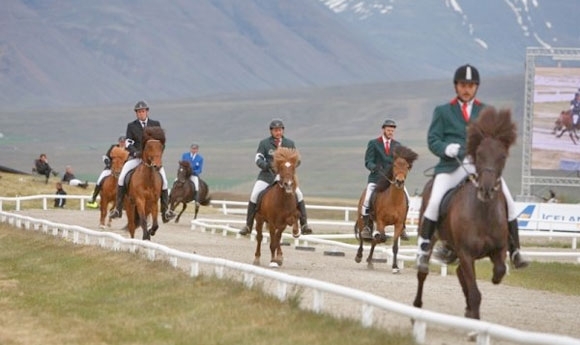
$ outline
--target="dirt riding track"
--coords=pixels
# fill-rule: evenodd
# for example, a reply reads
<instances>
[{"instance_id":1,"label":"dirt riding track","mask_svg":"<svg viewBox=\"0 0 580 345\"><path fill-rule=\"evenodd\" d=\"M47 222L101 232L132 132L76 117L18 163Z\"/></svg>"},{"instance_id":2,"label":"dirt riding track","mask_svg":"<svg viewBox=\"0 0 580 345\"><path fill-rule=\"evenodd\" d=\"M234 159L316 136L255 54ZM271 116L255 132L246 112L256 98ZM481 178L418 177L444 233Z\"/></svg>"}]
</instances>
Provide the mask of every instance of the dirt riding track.
<instances>
[{"instance_id":1,"label":"dirt riding track","mask_svg":"<svg viewBox=\"0 0 580 345\"><path fill-rule=\"evenodd\" d=\"M560 334L580 338L580 322L577 317L580 306L580 297L569 296L502 285L495 286L487 281L480 281L479 286L483 296L481 311L483 320L525 330ZM332 249L317 246L315 252L296 250L293 246L283 247L285 260L280 272L317 279L355 288L406 304L411 305L414 298L416 286L416 271L409 264L397 275L391 274L390 264L377 263L374 270L368 270L365 263L358 264L354 262L354 251L347 251L345 257L324 256L322 251ZM186 213L179 224L171 223L162 225L152 241L187 252L213 257L217 257L252 264L256 244L247 238L240 238L191 230L189 223L190 215ZM453 276L442 277L431 273L426 282L426 291L424 295L424 308L447 314L462 316L464 311L464 299L457 279ZM97 231L98 213L94 211L48 210L27 210L20 213L33 217L61 223L79 225ZM428 326L427 337L427 344L474 344L467 341L464 333L450 331L439 327ZM411 332L410 320L394 315L388 314L375 317L377 323ZM360 315L360 306L341 302L342 315ZM125 215L122 220L113 222L113 228L109 231L127 236L121 228L126 220ZM269 261L269 251L267 247L262 252L262 266L266 266ZM325 305L333 303L331 297L325 297ZM492 339L492 344L507 344L496 339ZM213 213L209 218L221 217ZM137 237L141 237L141 230L137 231ZM206 217L202 208L201 217ZM243 218L233 217L239 221Z\"/></svg>"}]
</instances>

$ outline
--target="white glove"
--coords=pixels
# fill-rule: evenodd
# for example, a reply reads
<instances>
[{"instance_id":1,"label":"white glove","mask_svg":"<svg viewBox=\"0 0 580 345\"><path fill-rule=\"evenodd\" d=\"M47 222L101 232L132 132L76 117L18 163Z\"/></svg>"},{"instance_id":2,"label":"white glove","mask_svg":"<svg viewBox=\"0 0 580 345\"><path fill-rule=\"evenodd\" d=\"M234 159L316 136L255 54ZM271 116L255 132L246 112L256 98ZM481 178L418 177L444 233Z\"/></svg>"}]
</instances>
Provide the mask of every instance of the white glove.
<instances>
[{"instance_id":1,"label":"white glove","mask_svg":"<svg viewBox=\"0 0 580 345\"><path fill-rule=\"evenodd\" d=\"M460 148L460 144L454 143L447 145L447 147L445 149L445 155L451 158L453 158L457 157Z\"/></svg>"}]
</instances>

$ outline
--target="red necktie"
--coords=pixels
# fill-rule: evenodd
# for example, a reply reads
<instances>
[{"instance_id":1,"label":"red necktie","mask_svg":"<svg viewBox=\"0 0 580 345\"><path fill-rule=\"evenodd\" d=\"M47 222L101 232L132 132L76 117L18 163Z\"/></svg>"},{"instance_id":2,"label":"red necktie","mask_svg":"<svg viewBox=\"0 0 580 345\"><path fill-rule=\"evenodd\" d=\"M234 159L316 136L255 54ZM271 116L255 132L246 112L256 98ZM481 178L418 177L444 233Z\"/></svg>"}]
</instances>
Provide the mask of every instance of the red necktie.
<instances>
[{"instance_id":1,"label":"red necktie","mask_svg":"<svg viewBox=\"0 0 580 345\"><path fill-rule=\"evenodd\" d=\"M390 153L390 140L387 140L385 144L385 152L388 156Z\"/></svg>"},{"instance_id":2,"label":"red necktie","mask_svg":"<svg viewBox=\"0 0 580 345\"><path fill-rule=\"evenodd\" d=\"M469 116L470 118L468 111L467 106L468 108L468 104L466 101L462 106L462 110L463 116L466 122L469 122Z\"/></svg>"}]
</instances>

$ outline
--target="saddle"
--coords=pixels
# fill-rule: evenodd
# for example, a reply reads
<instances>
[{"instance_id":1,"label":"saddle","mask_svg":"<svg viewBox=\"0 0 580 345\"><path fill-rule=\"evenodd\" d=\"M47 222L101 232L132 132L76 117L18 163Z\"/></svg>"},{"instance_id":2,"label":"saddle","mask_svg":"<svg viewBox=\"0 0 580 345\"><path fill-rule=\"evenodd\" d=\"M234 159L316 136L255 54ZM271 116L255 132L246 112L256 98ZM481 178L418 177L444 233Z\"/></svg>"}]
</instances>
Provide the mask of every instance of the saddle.
<instances>
[{"instance_id":1,"label":"saddle","mask_svg":"<svg viewBox=\"0 0 580 345\"><path fill-rule=\"evenodd\" d=\"M256 205L256 212L259 211L261 204L262 199L266 192L272 188L275 184L275 182L274 182L271 184L266 188L260 192L257 198Z\"/></svg>"},{"instance_id":2,"label":"saddle","mask_svg":"<svg viewBox=\"0 0 580 345\"><path fill-rule=\"evenodd\" d=\"M439 206L439 219L444 219L447 215L449 208L450 203L453 197L457 192L465 183L469 181L469 176L467 176L460 182L454 187L446 192L442 199L442 200Z\"/></svg>"}]
</instances>

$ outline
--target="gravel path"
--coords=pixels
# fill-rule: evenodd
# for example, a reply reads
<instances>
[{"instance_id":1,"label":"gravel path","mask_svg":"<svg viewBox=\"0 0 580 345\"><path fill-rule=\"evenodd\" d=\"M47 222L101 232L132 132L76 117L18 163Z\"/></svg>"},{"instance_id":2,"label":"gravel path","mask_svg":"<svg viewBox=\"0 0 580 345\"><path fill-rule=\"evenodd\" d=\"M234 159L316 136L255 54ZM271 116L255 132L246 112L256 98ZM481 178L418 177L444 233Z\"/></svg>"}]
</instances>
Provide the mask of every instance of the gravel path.
<instances>
[{"instance_id":1,"label":"gravel path","mask_svg":"<svg viewBox=\"0 0 580 345\"><path fill-rule=\"evenodd\" d=\"M580 308L580 297L552 293L502 285L496 286L486 281L478 281L482 295L481 315L483 320L525 330L560 334L580 338L580 322L576 317ZM390 264L375 264L375 270L368 270L365 264L354 263L354 252L347 251L344 257L324 256L322 251L334 248L317 246L315 252L296 250L293 246L283 247L285 260L280 272L317 279L355 288L403 303L411 305L414 298L416 287L416 271L408 266L397 275L391 273ZM192 230L189 225L190 215L186 211L180 224L171 223L162 224L153 241L187 252L248 263L252 263L256 244L248 239ZM451 315L464 316L464 299L457 279L452 276L443 277L431 273L426 282L426 290L423 297L424 308ZM27 210L20 213L30 216L62 223L79 225L91 229L97 229L98 213L94 211L48 210ZM459 332L438 327L428 327L427 343L436 345L451 344L474 344L467 341L466 335ZM375 313L375 320L378 324L411 332L411 327L409 320L395 315ZM348 306L347 302L325 296L325 306L333 309L333 313L340 315L360 315L360 310L355 306ZM126 218L114 222L111 232L127 235L121 228ZM267 247L262 252L262 267L269 263L269 251ZM224 217L215 213L208 215L202 207L199 217ZM494 339L492 344L509 344ZM241 221L242 217L231 217L236 221ZM140 237L142 232L138 229L136 236ZM307 301L309 297L306 293L303 297Z\"/></svg>"}]
</instances>

